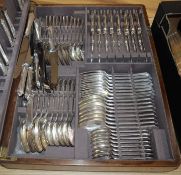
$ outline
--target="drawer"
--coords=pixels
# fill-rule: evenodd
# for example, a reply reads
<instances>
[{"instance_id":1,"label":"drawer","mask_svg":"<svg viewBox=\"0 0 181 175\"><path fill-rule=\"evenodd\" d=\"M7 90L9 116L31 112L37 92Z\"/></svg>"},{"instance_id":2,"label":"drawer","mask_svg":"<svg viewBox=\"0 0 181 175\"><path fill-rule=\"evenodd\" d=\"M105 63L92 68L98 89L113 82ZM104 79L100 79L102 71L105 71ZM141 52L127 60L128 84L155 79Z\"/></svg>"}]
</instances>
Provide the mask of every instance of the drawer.
<instances>
[{"instance_id":1,"label":"drawer","mask_svg":"<svg viewBox=\"0 0 181 175\"><path fill-rule=\"evenodd\" d=\"M20 47L14 47L20 52L13 59L14 66L11 74L2 75L3 79L2 83L7 81L6 76L10 76L13 82L9 84L8 91L10 95L4 118L1 141L1 164L8 168L56 170L103 171L169 171L177 168L180 163L180 156L178 146L176 142L175 135L163 81L159 66L144 5L110 5L38 5L32 6L33 12L28 12L29 1L25 1L20 9L23 20L21 35L17 41ZM25 28L25 23L31 24L29 19L34 19L29 34ZM13 70L16 72L13 79Z\"/></svg>"}]
</instances>

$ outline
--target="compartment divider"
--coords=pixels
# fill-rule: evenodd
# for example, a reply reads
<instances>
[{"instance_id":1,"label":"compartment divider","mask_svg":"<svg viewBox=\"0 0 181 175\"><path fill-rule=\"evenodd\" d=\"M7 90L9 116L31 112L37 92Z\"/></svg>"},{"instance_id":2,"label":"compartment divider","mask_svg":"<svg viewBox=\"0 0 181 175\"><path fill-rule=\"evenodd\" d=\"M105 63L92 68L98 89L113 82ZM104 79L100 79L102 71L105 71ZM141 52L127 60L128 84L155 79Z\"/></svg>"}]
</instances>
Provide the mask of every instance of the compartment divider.
<instances>
[{"instance_id":1,"label":"compartment divider","mask_svg":"<svg viewBox=\"0 0 181 175\"><path fill-rule=\"evenodd\" d=\"M78 121L79 111L78 113L79 109L79 104L78 106L79 102L79 80L80 82L79 77L79 70L77 67L76 72L76 91L75 106L75 123L74 138L74 143L75 147L74 156L76 159L77 155L77 148L79 148L79 144L78 146L79 143L76 138L77 138L77 135L79 135L78 132Z\"/></svg>"},{"instance_id":2,"label":"compartment divider","mask_svg":"<svg viewBox=\"0 0 181 175\"><path fill-rule=\"evenodd\" d=\"M87 29L88 31L87 24L88 26L87 22L88 24L87 15L87 7L85 7L85 25L84 23L85 27L85 43L84 41L85 45L85 47L84 60L85 58L84 62L87 62L88 48L88 36L87 38L88 34L88 33Z\"/></svg>"},{"instance_id":3,"label":"compartment divider","mask_svg":"<svg viewBox=\"0 0 181 175\"><path fill-rule=\"evenodd\" d=\"M79 76L80 72L79 74L79 68L77 68L76 71L76 96L75 101L76 99L75 104L75 115L76 113L75 118L75 125L77 130L78 126L78 122L79 110L79 102L80 94L79 96L80 92L79 94L80 88L80 74Z\"/></svg>"}]
</instances>

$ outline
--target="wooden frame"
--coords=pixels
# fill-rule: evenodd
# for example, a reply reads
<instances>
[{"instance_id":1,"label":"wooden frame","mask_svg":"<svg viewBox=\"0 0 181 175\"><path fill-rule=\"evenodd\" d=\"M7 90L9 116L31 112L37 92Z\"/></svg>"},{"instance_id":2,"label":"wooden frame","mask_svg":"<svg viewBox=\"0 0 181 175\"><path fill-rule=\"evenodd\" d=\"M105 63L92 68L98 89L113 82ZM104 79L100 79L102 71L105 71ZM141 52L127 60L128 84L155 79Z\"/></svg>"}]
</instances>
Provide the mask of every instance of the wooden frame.
<instances>
[{"instance_id":1,"label":"wooden frame","mask_svg":"<svg viewBox=\"0 0 181 175\"><path fill-rule=\"evenodd\" d=\"M147 171L170 171L176 169L180 164L180 156L179 149L177 144L172 122L171 116L169 108L165 89L158 60L155 49L154 44L151 33L149 35L153 53L154 53L154 62L157 72L159 79L162 94L164 102L164 105L167 116L167 120L169 131L169 139L171 144L173 160L165 161L154 160L148 161L142 161L134 160L136 161L114 160L107 160L103 161L91 160L58 160L23 158L12 159L11 157L6 158L8 159L1 160L1 164L7 168L30 169L56 170L67 170L90 171ZM20 76L19 78L13 80L13 84L12 86L10 98L7 111L6 119L4 127L3 135L1 140L0 145L4 147L9 148L11 132L12 132L13 120L13 114L15 109L16 103L16 96L17 98L16 92L18 85ZM139 4L134 5L126 4L119 4L113 5L107 4L110 6L142 6L144 10L144 13L146 21L147 28L149 29L149 24L147 15L146 10L144 6ZM63 6L74 6L72 3L68 5L60 5ZM76 4L75 6L79 6L81 5ZM93 6L100 6L97 4ZM107 6L105 4L101 6ZM85 6L90 6L86 4Z\"/></svg>"}]
</instances>

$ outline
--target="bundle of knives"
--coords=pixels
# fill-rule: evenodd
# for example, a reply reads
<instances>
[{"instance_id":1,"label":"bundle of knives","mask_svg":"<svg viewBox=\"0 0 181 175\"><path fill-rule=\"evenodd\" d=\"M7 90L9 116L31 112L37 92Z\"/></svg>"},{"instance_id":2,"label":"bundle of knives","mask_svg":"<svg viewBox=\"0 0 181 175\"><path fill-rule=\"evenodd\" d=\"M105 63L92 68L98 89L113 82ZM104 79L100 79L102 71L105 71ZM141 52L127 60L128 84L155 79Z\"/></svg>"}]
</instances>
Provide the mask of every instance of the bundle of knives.
<instances>
[{"instance_id":1,"label":"bundle of knives","mask_svg":"<svg viewBox=\"0 0 181 175\"><path fill-rule=\"evenodd\" d=\"M151 76L147 72L131 74L133 73L108 74L104 71L100 70L94 70L96 71L84 72L81 75L81 84L80 89L81 99L79 105L79 126L86 128L90 132L92 145L93 158L134 159L153 159L153 153L150 133L153 128L158 128L158 123L154 103L154 90ZM106 149L110 150L109 153L104 150Z\"/></svg>"},{"instance_id":2,"label":"bundle of knives","mask_svg":"<svg viewBox=\"0 0 181 175\"><path fill-rule=\"evenodd\" d=\"M118 58L122 57L123 52L128 53L140 53L145 52L145 46L143 36L143 31L142 27L140 23L141 15L142 15L140 11L135 9L131 10L123 10L125 11L119 10L106 9L104 10L90 10L88 18L89 22L88 28L89 36L88 35L90 57L93 59L97 58L100 59L110 58L110 59L114 60L114 58Z\"/></svg>"},{"instance_id":3,"label":"bundle of knives","mask_svg":"<svg viewBox=\"0 0 181 175\"><path fill-rule=\"evenodd\" d=\"M8 71L9 61L8 48L12 48L14 46L14 42L16 38L16 30L15 23L11 17L10 17L9 13L6 8L7 7L0 7L0 33L1 31L0 38L1 38L0 45L0 76L6 76ZM24 1L20 1L18 0L19 9L22 10L24 3Z\"/></svg>"},{"instance_id":4,"label":"bundle of knives","mask_svg":"<svg viewBox=\"0 0 181 175\"><path fill-rule=\"evenodd\" d=\"M44 19L42 18L38 18L34 19L30 14L27 27L28 28L32 25L31 30L27 29L25 35L30 38L30 47L27 54L27 58L22 66L21 78L18 90L18 95L20 96L24 95L27 100L28 94L30 89L34 89L46 91L46 92L57 89L58 81L58 74L59 64L66 65L70 65L71 61L81 61L84 59L83 48L84 26L83 20L75 17L61 16L48 16ZM50 69L50 71L47 70Z\"/></svg>"}]
</instances>

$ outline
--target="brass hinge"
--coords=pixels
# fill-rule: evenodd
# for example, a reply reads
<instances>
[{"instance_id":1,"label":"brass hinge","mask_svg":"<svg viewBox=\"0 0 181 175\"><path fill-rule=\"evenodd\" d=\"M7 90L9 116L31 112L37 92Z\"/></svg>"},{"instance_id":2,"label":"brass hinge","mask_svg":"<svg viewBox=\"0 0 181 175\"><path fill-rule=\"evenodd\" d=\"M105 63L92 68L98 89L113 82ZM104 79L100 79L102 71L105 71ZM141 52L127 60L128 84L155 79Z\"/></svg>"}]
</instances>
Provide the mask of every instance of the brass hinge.
<instances>
[{"instance_id":1,"label":"brass hinge","mask_svg":"<svg viewBox=\"0 0 181 175\"><path fill-rule=\"evenodd\" d=\"M17 160L17 157L12 156L8 156L8 148L3 146L0 146L0 161L13 161Z\"/></svg>"}]
</instances>

